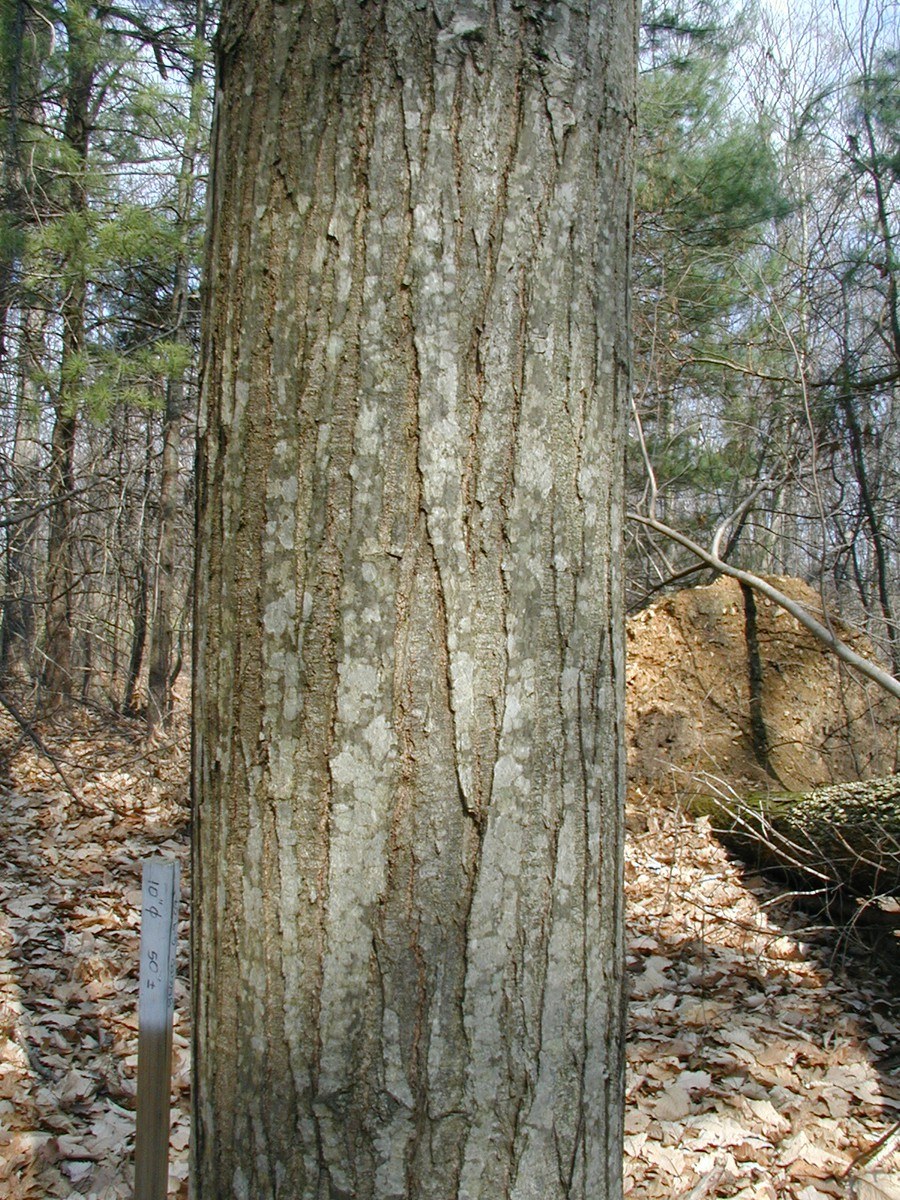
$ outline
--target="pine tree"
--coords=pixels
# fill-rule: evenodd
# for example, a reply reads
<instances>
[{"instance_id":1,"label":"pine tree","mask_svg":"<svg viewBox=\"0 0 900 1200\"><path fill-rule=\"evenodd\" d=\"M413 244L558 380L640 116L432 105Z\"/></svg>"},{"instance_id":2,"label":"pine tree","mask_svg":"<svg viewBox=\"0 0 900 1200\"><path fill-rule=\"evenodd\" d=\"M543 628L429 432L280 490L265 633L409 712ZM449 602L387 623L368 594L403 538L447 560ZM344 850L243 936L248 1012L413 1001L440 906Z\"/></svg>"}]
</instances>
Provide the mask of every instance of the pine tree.
<instances>
[{"instance_id":1,"label":"pine tree","mask_svg":"<svg viewBox=\"0 0 900 1200\"><path fill-rule=\"evenodd\" d=\"M40 21L56 35L36 64L33 90L39 99L28 123L28 219L15 226L17 359L27 366L32 402L51 410L52 433L44 496L46 516L35 531L46 539L45 567L32 572L46 599L40 671L46 705L90 687L87 665L101 665L105 688L117 689L116 676L124 664L121 696L126 707L134 704L154 613L156 537L149 524L158 499L162 417L168 380L183 388L194 353L188 317L191 288L196 289L201 194L187 176L202 169L205 138L204 54L191 8L172 5L154 12L152 27L146 11L74 1L51 6ZM105 427L118 441L109 449L127 473L118 481L106 467L90 468L89 457L101 455ZM117 515L99 530L94 513L104 510ZM111 419L125 405L134 415L124 423ZM175 442L170 435L167 472L171 480ZM185 166L184 145L193 149Z\"/></svg>"}]
</instances>

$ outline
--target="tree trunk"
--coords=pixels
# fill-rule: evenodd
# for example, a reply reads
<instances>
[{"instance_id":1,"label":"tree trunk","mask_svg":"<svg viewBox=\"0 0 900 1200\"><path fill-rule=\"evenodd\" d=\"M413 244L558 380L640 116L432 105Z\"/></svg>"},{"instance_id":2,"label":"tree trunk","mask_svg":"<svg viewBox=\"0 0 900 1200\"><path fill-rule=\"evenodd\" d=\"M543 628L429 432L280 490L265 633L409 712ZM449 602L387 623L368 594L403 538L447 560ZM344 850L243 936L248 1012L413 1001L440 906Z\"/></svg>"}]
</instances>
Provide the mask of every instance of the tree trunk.
<instances>
[{"instance_id":1,"label":"tree trunk","mask_svg":"<svg viewBox=\"0 0 900 1200\"><path fill-rule=\"evenodd\" d=\"M4 218L3 237L0 241L0 362L7 370L10 365L9 344L10 340L9 315L20 295L21 272L22 230L37 218L41 202L37 194L28 161L28 133L23 141L22 133L41 120L41 64L47 52L47 31L44 14L39 14L24 0L15 0L0 10L0 37L2 41L4 61L4 144L0 150L0 195Z\"/></svg>"},{"instance_id":2,"label":"tree trunk","mask_svg":"<svg viewBox=\"0 0 900 1200\"><path fill-rule=\"evenodd\" d=\"M31 374L33 363L31 341L38 336L33 315L29 314L23 320L19 340L16 369L17 414L12 461L13 488L7 504L11 524L6 527L6 587L2 605L2 631L0 635L0 685L6 684L9 674L19 662L31 672L34 662L35 622L35 541L39 519L35 511L41 500L41 458L39 405Z\"/></svg>"},{"instance_id":3,"label":"tree trunk","mask_svg":"<svg viewBox=\"0 0 900 1200\"><path fill-rule=\"evenodd\" d=\"M49 481L50 502L47 551L45 643L41 678L45 705L51 709L71 695L73 686L72 666L73 624L72 590L74 585L73 555L71 541L71 497L74 486L74 455L77 418L57 403L51 446Z\"/></svg>"},{"instance_id":4,"label":"tree trunk","mask_svg":"<svg viewBox=\"0 0 900 1200\"><path fill-rule=\"evenodd\" d=\"M848 378L839 399L849 436L851 462L859 493L860 504L869 535L875 567L875 583L888 647L891 669L895 676L900 677L900 638L891 600L890 579L891 575L889 558L882 525L873 502L862 432L855 401Z\"/></svg>"},{"instance_id":5,"label":"tree trunk","mask_svg":"<svg viewBox=\"0 0 900 1200\"><path fill-rule=\"evenodd\" d=\"M621 1195L622 1117L622 410L628 387L627 259L636 13L628 0L592 0L582 10L502 0L492 5L320 2L309 5L233 0L223 6L201 408L195 668L195 1131L192 1148L197 1200L232 1197L600 1200Z\"/></svg>"},{"instance_id":6,"label":"tree trunk","mask_svg":"<svg viewBox=\"0 0 900 1200\"><path fill-rule=\"evenodd\" d=\"M173 654L175 643L176 572L181 433L185 410L185 370L168 379L163 430L163 446L159 498L158 546L154 604L149 654L147 722L151 732L160 724L167 725L173 712ZM190 111L179 176L177 218L181 243L176 264L172 305L173 339L180 345L189 346L188 311L191 259L188 245L192 232L192 214L197 183L196 161L200 151L204 79L203 60L199 50L193 61L190 79ZM196 0L195 28L199 47L206 37L206 1Z\"/></svg>"},{"instance_id":7,"label":"tree trunk","mask_svg":"<svg viewBox=\"0 0 900 1200\"><path fill-rule=\"evenodd\" d=\"M763 696L763 663L759 645L756 604L753 590L746 582L740 582L744 613L744 627L747 664L751 742L754 756L759 766L770 776L774 777L770 754L769 737L764 715Z\"/></svg>"},{"instance_id":8,"label":"tree trunk","mask_svg":"<svg viewBox=\"0 0 900 1200\"><path fill-rule=\"evenodd\" d=\"M138 707L137 698L147 642L150 581L147 563L147 513L152 485L152 449L153 437L151 420L147 417L143 493L139 513L137 557L132 607L132 636L128 667L123 695L122 710L126 715L137 715Z\"/></svg>"},{"instance_id":9,"label":"tree trunk","mask_svg":"<svg viewBox=\"0 0 900 1200\"><path fill-rule=\"evenodd\" d=\"M85 312L87 288L84 248L80 243L67 252L60 273L64 293L61 305L62 341L59 384L54 404L54 423L51 448L49 499L52 505L49 518L46 587L47 601L43 677L44 703L51 708L73 693L73 591L75 580L72 523L77 417L85 341ZM69 187L68 212L78 218L87 212L87 186L85 177L90 136L90 109L94 78L92 55L76 13L68 28L68 70L64 140L74 160Z\"/></svg>"},{"instance_id":10,"label":"tree trunk","mask_svg":"<svg viewBox=\"0 0 900 1200\"><path fill-rule=\"evenodd\" d=\"M157 540L156 582L149 654L147 722L150 731L169 722L172 712L172 692L171 683L174 634L175 580L179 477L179 458L182 422L184 415L184 380L175 378L168 380L163 430L163 445L159 497L159 515Z\"/></svg>"}]
</instances>

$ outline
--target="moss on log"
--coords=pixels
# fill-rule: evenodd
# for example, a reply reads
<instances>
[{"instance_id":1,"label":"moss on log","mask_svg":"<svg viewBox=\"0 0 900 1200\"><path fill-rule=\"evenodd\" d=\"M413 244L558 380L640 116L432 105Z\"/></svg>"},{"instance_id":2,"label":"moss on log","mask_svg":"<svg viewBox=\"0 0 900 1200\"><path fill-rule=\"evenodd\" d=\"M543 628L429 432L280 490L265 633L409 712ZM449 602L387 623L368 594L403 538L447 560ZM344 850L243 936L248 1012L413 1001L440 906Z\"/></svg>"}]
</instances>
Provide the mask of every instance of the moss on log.
<instances>
[{"instance_id":1,"label":"moss on log","mask_svg":"<svg viewBox=\"0 0 900 1200\"><path fill-rule=\"evenodd\" d=\"M696 813L709 815L713 829L736 853L760 866L779 869L806 886L846 890L863 897L900 896L900 774L873 780L833 785L798 794L767 795L755 794L731 800L708 796L696 797L691 808Z\"/></svg>"}]
</instances>

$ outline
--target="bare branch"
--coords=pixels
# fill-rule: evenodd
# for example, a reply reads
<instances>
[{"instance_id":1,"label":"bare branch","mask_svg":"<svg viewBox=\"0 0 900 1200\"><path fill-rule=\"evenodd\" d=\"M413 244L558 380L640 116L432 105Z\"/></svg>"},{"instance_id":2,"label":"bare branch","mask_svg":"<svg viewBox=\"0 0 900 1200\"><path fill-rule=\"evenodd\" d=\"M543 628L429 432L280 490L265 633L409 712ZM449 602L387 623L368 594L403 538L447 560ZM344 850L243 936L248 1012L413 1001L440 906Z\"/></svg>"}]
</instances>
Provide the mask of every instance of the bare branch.
<instances>
[{"instance_id":1,"label":"bare branch","mask_svg":"<svg viewBox=\"0 0 900 1200\"><path fill-rule=\"evenodd\" d=\"M682 546L710 567L743 583L765 596L792 616L815 637L825 645L843 662L874 682L894 697L900 700L900 681L871 661L849 647L801 605L759 576L733 566L709 551L682 533L653 517L631 512L628 517Z\"/></svg>"}]
</instances>

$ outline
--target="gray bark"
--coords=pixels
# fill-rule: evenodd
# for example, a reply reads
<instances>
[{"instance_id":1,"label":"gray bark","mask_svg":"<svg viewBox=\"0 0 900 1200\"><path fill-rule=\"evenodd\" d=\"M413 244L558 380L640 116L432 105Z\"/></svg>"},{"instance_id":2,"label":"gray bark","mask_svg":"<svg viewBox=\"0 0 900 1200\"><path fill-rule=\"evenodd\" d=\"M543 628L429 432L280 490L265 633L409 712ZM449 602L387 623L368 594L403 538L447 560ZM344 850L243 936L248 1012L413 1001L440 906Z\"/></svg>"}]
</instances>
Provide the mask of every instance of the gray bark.
<instances>
[{"instance_id":1,"label":"gray bark","mask_svg":"<svg viewBox=\"0 0 900 1200\"><path fill-rule=\"evenodd\" d=\"M586 1198L621 1196L622 1042L622 726L621 495L622 409L628 386L627 260L636 14L632 3L593 0L582 9L534 4L226 3L220 35L202 395L195 659L195 1180L197 1197Z\"/></svg>"}]
</instances>

